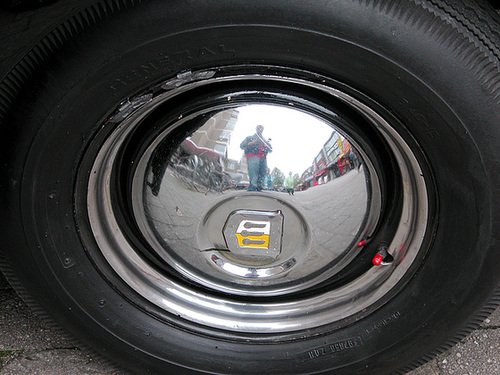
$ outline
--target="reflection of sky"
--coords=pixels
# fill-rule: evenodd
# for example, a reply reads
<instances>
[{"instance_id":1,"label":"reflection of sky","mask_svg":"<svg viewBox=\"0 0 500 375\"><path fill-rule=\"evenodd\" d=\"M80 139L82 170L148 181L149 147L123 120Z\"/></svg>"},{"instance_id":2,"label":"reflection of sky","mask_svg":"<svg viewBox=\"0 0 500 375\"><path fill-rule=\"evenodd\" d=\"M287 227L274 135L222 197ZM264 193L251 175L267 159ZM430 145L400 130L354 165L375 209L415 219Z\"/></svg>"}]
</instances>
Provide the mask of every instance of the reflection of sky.
<instances>
[{"instance_id":1,"label":"reflection of sky","mask_svg":"<svg viewBox=\"0 0 500 375\"><path fill-rule=\"evenodd\" d=\"M332 128L322 121L312 116L291 108L266 105L249 105L238 108L239 114L235 128L231 135L231 141L228 148L228 158L236 160L240 160L243 154L240 145L244 138L255 133L255 127L260 124L264 126L263 135L265 139L271 138L273 152L268 155L268 168L278 167L286 175L291 171L300 175L310 166L322 147L328 140L332 133Z\"/></svg>"}]
</instances>

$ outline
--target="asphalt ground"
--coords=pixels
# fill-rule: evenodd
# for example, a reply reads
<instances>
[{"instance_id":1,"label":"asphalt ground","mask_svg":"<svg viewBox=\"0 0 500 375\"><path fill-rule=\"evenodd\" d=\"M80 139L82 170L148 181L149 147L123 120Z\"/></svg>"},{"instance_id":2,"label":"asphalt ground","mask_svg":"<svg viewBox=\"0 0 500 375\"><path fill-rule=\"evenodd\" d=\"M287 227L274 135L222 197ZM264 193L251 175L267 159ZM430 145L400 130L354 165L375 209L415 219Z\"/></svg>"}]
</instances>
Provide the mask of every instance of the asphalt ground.
<instances>
[{"instance_id":1,"label":"asphalt ground","mask_svg":"<svg viewBox=\"0 0 500 375\"><path fill-rule=\"evenodd\" d=\"M79 344L67 335L61 333L58 329L47 324L36 316L15 293L0 273L0 375L51 375L95 375L99 374L114 375L129 375L127 371L121 370ZM425 365L409 373L413 375L460 375L473 374L488 375L500 374L500 307L463 341Z\"/></svg>"}]
</instances>

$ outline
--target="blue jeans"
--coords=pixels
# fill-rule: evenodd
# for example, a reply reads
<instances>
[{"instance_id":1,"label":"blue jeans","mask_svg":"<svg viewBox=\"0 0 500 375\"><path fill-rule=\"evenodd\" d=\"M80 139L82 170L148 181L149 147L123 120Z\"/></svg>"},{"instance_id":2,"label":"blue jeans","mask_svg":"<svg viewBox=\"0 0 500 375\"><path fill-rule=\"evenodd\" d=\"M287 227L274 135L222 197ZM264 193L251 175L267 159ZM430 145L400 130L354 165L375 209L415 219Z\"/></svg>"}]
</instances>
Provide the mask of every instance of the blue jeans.
<instances>
[{"instance_id":1,"label":"blue jeans","mask_svg":"<svg viewBox=\"0 0 500 375\"><path fill-rule=\"evenodd\" d=\"M263 188L265 180L267 173L267 162L266 158L262 158L256 156L247 158L247 162L249 178L249 182L248 191L261 191Z\"/></svg>"}]
</instances>

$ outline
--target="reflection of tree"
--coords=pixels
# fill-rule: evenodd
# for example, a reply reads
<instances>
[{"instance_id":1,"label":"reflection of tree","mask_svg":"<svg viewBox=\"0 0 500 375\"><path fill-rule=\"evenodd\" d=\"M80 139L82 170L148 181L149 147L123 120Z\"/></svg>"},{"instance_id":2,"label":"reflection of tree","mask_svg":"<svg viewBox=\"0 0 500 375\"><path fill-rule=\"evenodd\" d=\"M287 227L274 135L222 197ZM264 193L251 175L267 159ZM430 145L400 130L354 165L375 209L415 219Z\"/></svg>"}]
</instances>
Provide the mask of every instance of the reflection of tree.
<instances>
[{"instance_id":1,"label":"reflection of tree","mask_svg":"<svg viewBox=\"0 0 500 375\"><path fill-rule=\"evenodd\" d=\"M284 185L285 178L285 174L280 170L278 168L274 168L271 174L273 178L273 183L275 188L282 188Z\"/></svg>"},{"instance_id":2,"label":"reflection of tree","mask_svg":"<svg viewBox=\"0 0 500 375\"><path fill-rule=\"evenodd\" d=\"M302 183L301 177L300 177L297 173L293 175L294 186L296 187L300 184Z\"/></svg>"}]
</instances>

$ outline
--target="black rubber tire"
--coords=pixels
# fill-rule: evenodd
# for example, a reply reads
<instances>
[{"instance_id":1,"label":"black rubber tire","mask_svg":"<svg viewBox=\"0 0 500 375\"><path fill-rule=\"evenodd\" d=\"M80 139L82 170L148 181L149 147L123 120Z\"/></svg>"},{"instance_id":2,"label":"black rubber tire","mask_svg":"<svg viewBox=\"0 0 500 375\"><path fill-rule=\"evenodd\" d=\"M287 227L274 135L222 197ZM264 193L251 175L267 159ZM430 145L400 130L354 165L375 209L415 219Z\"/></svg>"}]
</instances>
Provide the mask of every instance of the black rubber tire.
<instances>
[{"instance_id":1,"label":"black rubber tire","mask_svg":"<svg viewBox=\"0 0 500 375\"><path fill-rule=\"evenodd\" d=\"M499 280L500 188L500 70L496 20L486 4L457 0L452 7L441 1L332 1L328 2L223 0L215 2L153 1L134 6L125 2L103 2L84 10L54 30L20 61L3 82L4 106L2 128L1 230L6 274L18 290L24 290L60 324L105 355L137 372L168 373L172 371L223 373L319 373L376 374L411 368L460 337L472 317L491 299ZM77 185L77 175L82 172L82 156L97 146L94 135L110 132L114 124L104 122L124 100L183 72L237 64L272 65L301 69L334 79L382 105L405 126L400 131L415 139L428 163L437 194L435 225L426 242L426 258L401 292L371 314L347 326L325 326L295 334L266 337L215 332L167 314L137 296L107 266L85 225L85 187Z\"/></svg>"}]
</instances>

